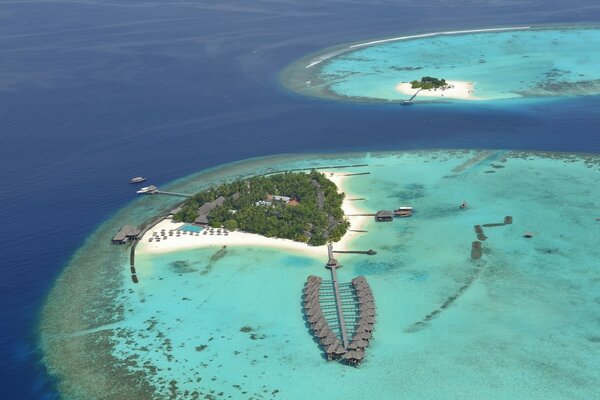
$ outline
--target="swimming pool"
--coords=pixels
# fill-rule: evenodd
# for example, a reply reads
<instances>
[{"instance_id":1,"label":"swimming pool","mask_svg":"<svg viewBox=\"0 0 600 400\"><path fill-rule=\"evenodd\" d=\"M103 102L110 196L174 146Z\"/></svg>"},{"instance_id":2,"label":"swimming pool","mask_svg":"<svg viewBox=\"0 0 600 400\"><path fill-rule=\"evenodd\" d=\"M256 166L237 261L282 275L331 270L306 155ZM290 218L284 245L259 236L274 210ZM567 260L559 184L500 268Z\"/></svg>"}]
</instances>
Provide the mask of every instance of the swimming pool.
<instances>
[{"instance_id":1,"label":"swimming pool","mask_svg":"<svg viewBox=\"0 0 600 400\"><path fill-rule=\"evenodd\" d=\"M194 232L200 232L204 229L202 226L187 224L184 225L177 229L181 231Z\"/></svg>"}]
</instances>

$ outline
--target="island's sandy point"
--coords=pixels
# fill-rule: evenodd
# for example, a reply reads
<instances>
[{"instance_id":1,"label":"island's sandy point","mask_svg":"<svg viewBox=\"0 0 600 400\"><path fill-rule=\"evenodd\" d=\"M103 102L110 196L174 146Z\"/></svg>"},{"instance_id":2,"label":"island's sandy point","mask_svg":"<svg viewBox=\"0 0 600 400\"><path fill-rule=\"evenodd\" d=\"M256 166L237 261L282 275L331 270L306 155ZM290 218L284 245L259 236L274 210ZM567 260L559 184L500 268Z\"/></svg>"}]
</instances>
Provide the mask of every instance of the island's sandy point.
<instances>
[{"instance_id":1,"label":"island's sandy point","mask_svg":"<svg viewBox=\"0 0 600 400\"><path fill-rule=\"evenodd\" d=\"M447 86L443 88L420 90L416 98L423 97L433 97L454 99L467 100L482 100L482 98L476 97L474 94L475 91L473 82L447 80ZM410 82L401 82L396 85L396 91L403 94L410 96L416 93L419 89L413 89Z\"/></svg>"},{"instance_id":2,"label":"island's sandy point","mask_svg":"<svg viewBox=\"0 0 600 400\"><path fill-rule=\"evenodd\" d=\"M229 232L228 236L220 235L205 235L201 232L199 236L186 234L179 237L170 235L167 240L148 242L153 232L159 232L164 228L167 232L181 227L185 223L175 222L167 217L145 233L136 248L136 254L157 254L202 248L229 246L261 247L274 248L297 252L322 258L327 256L327 246L310 246L306 244L286 239L271 238L256 234L237 231ZM353 202L348 199L353 197L344 186L348 172L340 172L322 171L328 178L335 183L339 191L346 193L342 208L351 225L349 229L360 231L371 217L365 216L349 216L347 215L366 213ZM344 251L349 249L349 245L354 238L365 233L347 231L340 241L333 243L334 250Z\"/></svg>"}]
</instances>

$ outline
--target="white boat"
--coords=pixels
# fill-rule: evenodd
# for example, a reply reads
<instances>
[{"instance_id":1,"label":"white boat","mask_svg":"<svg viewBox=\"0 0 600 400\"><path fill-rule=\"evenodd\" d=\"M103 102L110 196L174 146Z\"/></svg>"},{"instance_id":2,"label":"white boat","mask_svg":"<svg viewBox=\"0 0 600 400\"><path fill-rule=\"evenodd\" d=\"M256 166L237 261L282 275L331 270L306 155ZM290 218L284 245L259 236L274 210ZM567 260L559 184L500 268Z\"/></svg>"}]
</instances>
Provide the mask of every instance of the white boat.
<instances>
[{"instance_id":1,"label":"white boat","mask_svg":"<svg viewBox=\"0 0 600 400\"><path fill-rule=\"evenodd\" d=\"M149 194L153 193L159 188L155 187L157 186L151 185L147 187L142 187L141 189L136 192L139 194Z\"/></svg>"},{"instance_id":2,"label":"white boat","mask_svg":"<svg viewBox=\"0 0 600 400\"><path fill-rule=\"evenodd\" d=\"M147 178L139 176L137 177L133 177L135 178L130 179L129 183L133 184L140 183L146 181Z\"/></svg>"}]
</instances>

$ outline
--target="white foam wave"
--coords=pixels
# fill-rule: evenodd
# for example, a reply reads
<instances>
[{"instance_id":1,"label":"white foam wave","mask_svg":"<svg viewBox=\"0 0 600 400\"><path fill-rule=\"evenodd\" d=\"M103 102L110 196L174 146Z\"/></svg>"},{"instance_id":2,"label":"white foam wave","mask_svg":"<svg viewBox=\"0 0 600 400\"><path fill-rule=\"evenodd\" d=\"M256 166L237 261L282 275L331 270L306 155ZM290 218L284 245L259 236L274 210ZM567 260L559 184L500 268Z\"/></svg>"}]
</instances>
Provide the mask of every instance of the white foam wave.
<instances>
[{"instance_id":1,"label":"white foam wave","mask_svg":"<svg viewBox=\"0 0 600 400\"><path fill-rule=\"evenodd\" d=\"M522 26L520 27L492 28L484 29L463 30L438 32L422 34L406 36L384 39L362 43L349 46L349 48L354 48L368 46L370 45L388 42L406 40L410 39L446 35L451 35L469 33L493 32L504 31L519 30L530 29L530 26Z\"/></svg>"}]
</instances>

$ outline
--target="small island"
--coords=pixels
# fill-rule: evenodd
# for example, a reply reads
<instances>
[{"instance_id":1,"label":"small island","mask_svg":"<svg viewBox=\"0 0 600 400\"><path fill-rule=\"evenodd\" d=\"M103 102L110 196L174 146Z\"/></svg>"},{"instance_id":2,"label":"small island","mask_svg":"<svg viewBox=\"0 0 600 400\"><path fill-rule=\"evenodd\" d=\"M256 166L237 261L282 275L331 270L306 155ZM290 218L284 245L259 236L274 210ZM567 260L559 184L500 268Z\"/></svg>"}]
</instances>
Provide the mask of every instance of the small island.
<instances>
[{"instance_id":1,"label":"small island","mask_svg":"<svg viewBox=\"0 0 600 400\"><path fill-rule=\"evenodd\" d=\"M186 202L173 217L173 221L192 223L214 227L223 227L229 231L239 230L272 238L289 239L298 242L303 242L313 246L320 246L329 241L338 242L346 232L349 224L344 218L342 206L344 194L338 192L337 186L323 174L313 170L309 173L284 173L265 176L257 176L224 184L197 193Z\"/></svg>"},{"instance_id":2,"label":"small island","mask_svg":"<svg viewBox=\"0 0 600 400\"><path fill-rule=\"evenodd\" d=\"M448 86L448 84L445 79L440 79L428 76L423 76L420 81L416 80L411 81L411 88L416 89L423 89L425 90L441 88Z\"/></svg>"}]
</instances>

